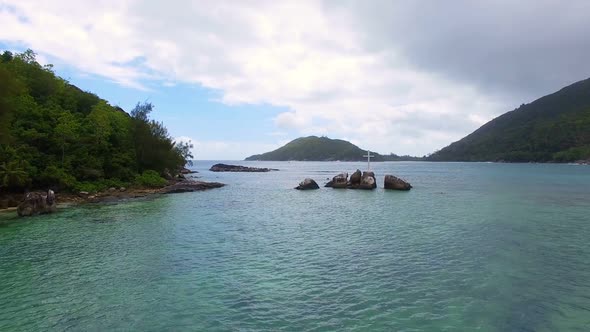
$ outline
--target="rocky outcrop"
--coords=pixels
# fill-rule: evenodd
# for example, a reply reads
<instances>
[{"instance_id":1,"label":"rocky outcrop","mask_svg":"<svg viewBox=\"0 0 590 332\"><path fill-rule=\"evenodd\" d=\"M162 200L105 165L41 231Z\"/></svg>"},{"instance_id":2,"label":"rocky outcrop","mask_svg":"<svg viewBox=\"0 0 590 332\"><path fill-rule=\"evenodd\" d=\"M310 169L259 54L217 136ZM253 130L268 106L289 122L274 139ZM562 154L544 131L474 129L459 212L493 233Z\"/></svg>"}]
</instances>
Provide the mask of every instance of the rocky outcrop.
<instances>
[{"instance_id":1,"label":"rocky outcrop","mask_svg":"<svg viewBox=\"0 0 590 332\"><path fill-rule=\"evenodd\" d=\"M377 187L376 180L374 172L368 171L364 172L363 172L360 185L359 184L359 189L363 189L370 190L374 189Z\"/></svg>"},{"instance_id":2,"label":"rocky outcrop","mask_svg":"<svg viewBox=\"0 0 590 332\"><path fill-rule=\"evenodd\" d=\"M182 181L165 187L160 189L159 193L165 194L178 193L201 191L215 188L219 188L224 186L224 184L216 182L191 181L190 181Z\"/></svg>"},{"instance_id":3,"label":"rocky outcrop","mask_svg":"<svg viewBox=\"0 0 590 332\"><path fill-rule=\"evenodd\" d=\"M411 189L412 188L411 184L404 180L399 178L392 175L385 175L384 184L384 188L386 189L397 190L401 190L406 191Z\"/></svg>"},{"instance_id":4,"label":"rocky outcrop","mask_svg":"<svg viewBox=\"0 0 590 332\"><path fill-rule=\"evenodd\" d=\"M199 171L192 170L185 168L181 168L183 169L180 169L179 173L184 175L189 174L199 173L197 172Z\"/></svg>"},{"instance_id":5,"label":"rocky outcrop","mask_svg":"<svg viewBox=\"0 0 590 332\"><path fill-rule=\"evenodd\" d=\"M221 164L216 164L211 167L209 171L216 172L262 172L277 171L277 169L267 168L263 168L249 167L237 165L230 165L219 163Z\"/></svg>"},{"instance_id":6,"label":"rocky outcrop","mask_svg":"<svg viewBox=\"0 0 590 332\"><path fill-rule=\"evenodd\" d=\"M299 184L295 189L300 190L310 190L319 189L319 188L318 184L314 180L310 178L306 178L301 182Z\"/></svg>"},{"instance_id":7,"label":"rocky outcrop","mask_svg":"<svg viewBox=\"0 0 590 332\"><path fill-rule=\"evenodd\" d=\"M348 173L342 173L333 177L333 179L326 184L325 187L338 188L347 188L348 184Z\"/></svg>"},{"instance_id":8,"label":"rocky outcrop","mask_svg":"<svg viewBox=\"0 0 590 332\"><path fill-rule=\"evenodd\" d=\"M19 204L17 208L17 212L19 216L31 216L41 214L45 214L55 212L57 209L57 203L56 199L55 194L51 189L46 192L31 192L26 194L23 201Z\"/></svg>"},{"instance_id":9,"label":"rocky outcrop","mask_svg":"<svg viewBox=\"0 0 590 332\"><path fill-rule=\"evenodd\" d=\"M352 186L359 186L361 182L362 178L362 174L360 170L358 169L350 176L349 185Z\"/></svg>"}]
</instances>

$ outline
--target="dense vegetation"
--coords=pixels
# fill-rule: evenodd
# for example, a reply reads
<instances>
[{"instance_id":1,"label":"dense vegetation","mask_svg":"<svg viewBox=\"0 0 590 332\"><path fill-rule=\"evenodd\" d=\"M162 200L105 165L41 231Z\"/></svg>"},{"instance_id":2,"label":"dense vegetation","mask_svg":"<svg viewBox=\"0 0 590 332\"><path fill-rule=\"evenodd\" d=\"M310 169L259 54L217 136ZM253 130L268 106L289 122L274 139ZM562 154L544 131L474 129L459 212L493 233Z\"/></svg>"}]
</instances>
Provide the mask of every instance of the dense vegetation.
<instances>
[{"instance_id":1,"label":"dense vegetation","mask_svg":"<svg viewBox=\"0 0 590 332\"><path fill-rule=\"evenodd\" d=\"M51 65L42 66L37 62L33 51L29 50L21 54L3 53L0 57L0 192L19 192L34 188L52 188L76 191L97 191L113 186L123 186L134 184L155 186L164 184L161 176L173 174L181 168L191 156L189 143L174 143L162 123L149 119L149 115L153 110L153 105L149 103L138 104L129 114L91 93L83 91L55 75Z\"/></svg>"},{"instance_id":2,"label":"dense vegetation","mask_svg":"<svg viewBox=\"0 0 590 332\"><path fill-rule=\"evenodd\" d=\"M294 160L301 161L361 161L366 160L366 151L347 141L336 139L332 139L325 137L310 136L296 139L276 150L262 154L250 156L246 160L284 161ZM398 156L394 154L386 155L371 152L375 157L371 160L378 161L413 160L421 159L419 158L404 156Z\"/></svg>"},{"instance_id":3,"label":"dense vegetation","mask_svg":"<svg viewBox=\"0 0 590 332\"><path fill-rule=\"evenodd\" d=\"M590 159L590 78L568 86L557 92L539 99L529 104L524 105L489 122L468 136L431 155L426 159L434 161L496 161L519 162L567 162Z\"/></svg>"}]
</instances>

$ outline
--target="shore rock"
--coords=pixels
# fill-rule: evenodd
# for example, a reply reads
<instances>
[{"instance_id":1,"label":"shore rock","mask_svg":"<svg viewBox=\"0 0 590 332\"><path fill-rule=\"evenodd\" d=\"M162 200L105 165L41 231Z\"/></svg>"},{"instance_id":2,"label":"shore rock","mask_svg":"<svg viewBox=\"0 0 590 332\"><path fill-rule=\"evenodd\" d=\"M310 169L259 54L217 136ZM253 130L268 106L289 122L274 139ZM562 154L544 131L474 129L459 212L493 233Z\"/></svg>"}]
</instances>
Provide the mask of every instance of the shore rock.
<instances>
[{"instance_id":1,"label":"shore rock","mask_svg":"<svg viewBox=\"0 0 590 332\"><path fill-rule=\"evenodd\" d=\"M57 211L57 204L55 194L52 190L47 190L49 191L45 193L41 192L31 192L26 194L24 200L19 204L17 208L17 212L19 216L30 216L34 215L51 213Z\"/></svg>"},{"instance_id":2,"label":"shore rock","mask_svg":"<svg viewBox=\"0 0 590 332\"><path fill-rule=\"evenodd\" d=\"M184 175L189 174L198 173L198 171L191 170L186 168L182 168L179 173L182 174L186 174Z\"/></svg>"},{"instance_id":3,"label":"shore rock","mask_svg":"<svg viewBox=\"0 0 590 332\"><path fill-rule=\"evenodd\" d=\"M303 180L295 189L300 190L310 190L319 189L319 188L318 184L314 180L310 178L307 178Z\"/></svg>"},{"instance_id":4,"label":"shore rock","mask_svg":"<svg viewBox=\"0 0 590 332\"><path fill-rule=\"evenodd\" d=\"M384 188L386 189L397 190L401 190L406 191L411 189L412 188L411 184L404 180L399 178L392 175L385 175L384 184Z\"/></svg>"},{"instance_id":5,"label":"shore rock","mask_svg":"<svg viewBox=\"0 0 590 332\"><path fill-rule=\"evenodd\" d=\"M348 173L342 173L333 177L333 179L326 184L325 187L338 188L347 188L348 184Z\"/></svg>"},{"instance_id":6,"label":"shore rock","mask_svg":"<svg viewBox=\"0 0 590 332\"><path fill-rule=\"evenodd\" d=\"M221 164L216 164L211 167L209 171L216 172L263 172L278 171L276 170L278 169L249 167L237 165L231 165L225 164L219 163Z\"/></svg>"}]
</instances>

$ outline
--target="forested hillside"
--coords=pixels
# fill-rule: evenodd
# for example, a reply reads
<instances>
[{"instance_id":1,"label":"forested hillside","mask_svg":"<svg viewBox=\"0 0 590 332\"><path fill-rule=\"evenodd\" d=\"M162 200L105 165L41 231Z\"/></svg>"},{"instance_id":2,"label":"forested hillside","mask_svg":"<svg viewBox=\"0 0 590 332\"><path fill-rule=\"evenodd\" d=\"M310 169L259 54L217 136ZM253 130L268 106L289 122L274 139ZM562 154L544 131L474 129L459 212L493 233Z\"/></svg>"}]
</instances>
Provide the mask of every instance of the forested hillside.
<instances>
[{"instance_id":1,"label":"forested hillside","mask_svg":"<svg viewBox=\"0 0 590 332\"><path fill-rule=\"evenodd\" d=\"M21 54L3 53L0 58L0 192L21 192L28 189L38 188L43 189L50 188L91 191L132 184L147 185L157 185L162 183L162 175L178 171L191 156L189 144L175 144L163 124L148 117L154 106L149 103L138 104L129 114L91 93L83 91L55 75L51 65L43 66L37 62L33 51L29 50Z\"/></svg>"},{"instance_id":2,"label":"forested hillside","mask_svg":"<svg viewBox=\"0 0 590 332\"><path fill-rule=\"evenodd\" d=\"M517 109L502 115L484 125L473 133L458 141L429 156L427 160L440 161L484 161L535 162L567 162L590 159L590 78L568 86L555 93L541 98L529 104L523 105Z\"/></svg>"}]
</instances>

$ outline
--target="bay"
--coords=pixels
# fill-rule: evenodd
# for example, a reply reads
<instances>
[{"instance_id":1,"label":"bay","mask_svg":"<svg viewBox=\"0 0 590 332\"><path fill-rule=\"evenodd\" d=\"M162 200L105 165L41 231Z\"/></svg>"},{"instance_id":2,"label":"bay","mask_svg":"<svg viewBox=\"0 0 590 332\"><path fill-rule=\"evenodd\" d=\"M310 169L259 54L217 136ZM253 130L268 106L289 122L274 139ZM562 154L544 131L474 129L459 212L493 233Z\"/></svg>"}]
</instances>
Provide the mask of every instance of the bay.
<instances>
[{"instance_id":1,"label":"bay","mask_svg":"<svg viewBox=\"0 0 590 332\"><path fill-rule=\"evenodd\" d=\"M398 162L372 163L380 187L373 191L335 190L297 191L292 189L305 177L313 177L320 185L339 172L366 168L366 163L332 162L235 162L248 166L277 168L281 171L266 173L213 173L206 170L217 161L197 161L193 167L204 180L224 182L226 187L209 191L162 196L113 204L88 205L63 209L56 214L18 220L7 214L1 214L0 239L0 331L79 330L87 331L126 330L156 331L169 330L252 330L330 331L334 330L435 331L588 331L590 322L590 167L579 165ZM409 180L415 188L408 192L384 191L382 187L384 174L393 174Z\"/></svg>"}]
</instances>

